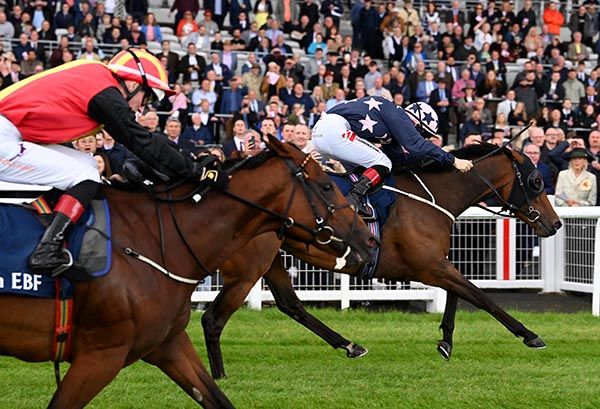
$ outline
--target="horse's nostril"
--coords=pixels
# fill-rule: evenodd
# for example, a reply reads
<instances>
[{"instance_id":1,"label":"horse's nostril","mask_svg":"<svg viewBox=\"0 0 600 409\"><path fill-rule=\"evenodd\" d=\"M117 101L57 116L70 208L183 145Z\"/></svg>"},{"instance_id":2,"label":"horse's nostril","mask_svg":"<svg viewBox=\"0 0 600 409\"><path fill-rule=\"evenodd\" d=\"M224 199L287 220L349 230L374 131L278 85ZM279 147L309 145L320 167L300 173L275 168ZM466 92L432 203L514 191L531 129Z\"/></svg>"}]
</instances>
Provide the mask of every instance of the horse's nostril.
<instances>
[{"instance_id":1,"label":"horse's nostril","mask_svg":"<svg viewBox=\"0 0 600 409\"><path fill-rule=\"evenodd\" d=\"M367 240L367 245L369 248L373 248L377 246L378 244L378 240L374 237L369 237Z\"/></svg>"},{"instance_id":2,"label":"horse's nostril","mask_svg":"<svg viewBox=\"0 0 600 409\"><path fill-rule=\"evenodd\" d=\"M553 226L556 230L560 229L562 227L562 223L561 221L557 221Z\"/></svg>"}]
</instances>

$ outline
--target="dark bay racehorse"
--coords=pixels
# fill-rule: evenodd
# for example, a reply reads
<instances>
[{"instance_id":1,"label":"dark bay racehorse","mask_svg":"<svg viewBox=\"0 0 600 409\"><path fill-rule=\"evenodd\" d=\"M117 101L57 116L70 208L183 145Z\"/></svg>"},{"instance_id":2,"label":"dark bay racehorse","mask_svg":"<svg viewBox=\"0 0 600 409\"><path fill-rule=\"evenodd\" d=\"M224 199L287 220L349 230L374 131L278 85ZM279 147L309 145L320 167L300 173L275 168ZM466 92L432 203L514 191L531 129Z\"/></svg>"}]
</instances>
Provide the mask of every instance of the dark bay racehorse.
<instances>
[{"instance_id":1,"label":"dark bay racehorse","mask_svg":"<svg viewBox=\"0 0 600 409\"><path fill-rule=\"evenodd\" d=\"M457 297L461 297L491 314L516 336L522 337L525 345L534 348L545 347L543 340L499 307L482 291L465 278L447 259L453 221L441 211L429 205L400 195L390 211L390 216L383 229L381 254L378 267L374 277L400 281L416 281L445 289L448 293L446 308L442 323L443 340L438 343L438 351L448 360L451 353ZM469 159L481 158L470 173L435 170L421 172L420 176L435 197L436 203L456 217L467 209L495 191L499 200L520 219L532 227L539 237L552 236L562 224L543 191L543 184L528 158L506 148L498 149L493 145L484 144L466 148L454 153L458 157ZM345 349L349 358L364 355L367 350L343 337L306 312L296 295L278 253L277 243L272 234L257 237L241 252L237 254L221 268L224 278L224 286L214 303L210 305L202 319L212 375L217 378L225 376L219 341L219 337L226 322L241 304L256 281L263 275L273 294L279 309L318 335L333 347ZM285 239L284 249L307 262L334 265L334 259L293 240ZM427 198L426 192L414 177L404 172L396 173L396 188ZM356 277L358 270L344 267L343 272Z\"/></svg>"},{"instance_id":2,"label":"dark bay racehorse","mask_svg":"<svg viewBox=\"0 0 600 409\"><path fill-rule=\"evenodd\" d=\"M126 366L140 359L157 366L204 408L230 408L234 407L207 373L185 331L190 315L190 297L199 280L215 269L257 235L283 230L286 236L299 241L313 241L324 233L326 237L319 240L331 239L333 258L343 255L349 266L368 259L374 243L365 225L357 219L341 194L315 162L295 148L272 140L269 144L270 150L248 161L236 171L229 184L228 193L211 192L199 203L189 200L158 205L145 194L106 189L112 213L113 264L111 272L105 277L77 285L74 297L74 321L72 352L68 358L71 365L49 404L50 408L81 408L93 399ZM5 295L0 297L0 353L33 362L52 360L51 348L54 328L54 301ZM169 271L191 281L186 284L173 279L135 258L125 255L121 246L129 246L141 254L160 263ZM170 192L172 198L184 197L199 187L187 181ZM237 194L248 202L242 203L232 199L231 194ZM162 213L163 229L159 228L157 212Z\"/></svg>"}]
</instances>

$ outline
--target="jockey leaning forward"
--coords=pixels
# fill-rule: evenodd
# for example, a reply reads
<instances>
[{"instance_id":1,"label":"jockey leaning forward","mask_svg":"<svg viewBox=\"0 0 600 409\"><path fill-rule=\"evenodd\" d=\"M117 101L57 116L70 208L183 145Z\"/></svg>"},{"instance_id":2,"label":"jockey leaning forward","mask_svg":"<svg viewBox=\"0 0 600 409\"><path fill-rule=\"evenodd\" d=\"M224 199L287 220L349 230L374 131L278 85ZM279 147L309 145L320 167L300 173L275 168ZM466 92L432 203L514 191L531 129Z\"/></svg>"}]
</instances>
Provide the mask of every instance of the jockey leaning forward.
<instances>
[{"instance_id":1,"label":"jockey leaning forward","mask_svg":"<svg viewBox=\"0 0 600 409\"><path fill-rule=\"evenodd\" d=\"M313 127L312 140L315 149L343 161L362 166L366 168L348 195L348 201L356 207L363 216L372 216L371 210L362 204L362 197L381 185L392 168L392 162L407 164L431 160L443 166L453 166L461 172L469 171L473 165L471 161L456 158L424 138L437 137L438 121L437 114L428 104L420 102L411 104L405 109L382 97L375 96L356 99L339 104L327 111ZM382 148L376 147L373 143L381 144Z\"/></svg>"},{"instance_id":2,"label":"jockey leaning forward","mask_svg":"<svg viewBox=\"0 0 600 409\"><path fill-rule=\"evenodd\" d=\"M94 135L102 126L119 142L126 146L137 156L163 172L172 176L201 181L214 185L222 185L226 179L220 171L206 173L206 167L218 168L218 161L211 157L202 164L183 154L165 138L157 137L136 122L134 112L153 101L175 93L168 86L167 73L156 58L149 53L138 49L129 49L118 53L107 65L97 62L84 60L68 63L25 79L0 92L0 180L14 183L48 185L65 191L54 208L53 219L30 258L29 263L32 271L41 274L59 274L72 264L71 255L63 246L66 233L80 217L97 192L101 180L95 160L90 155L60 145L88 135ZM205 181L207 174L214 179Z\"/></svg>"}]
</instances>

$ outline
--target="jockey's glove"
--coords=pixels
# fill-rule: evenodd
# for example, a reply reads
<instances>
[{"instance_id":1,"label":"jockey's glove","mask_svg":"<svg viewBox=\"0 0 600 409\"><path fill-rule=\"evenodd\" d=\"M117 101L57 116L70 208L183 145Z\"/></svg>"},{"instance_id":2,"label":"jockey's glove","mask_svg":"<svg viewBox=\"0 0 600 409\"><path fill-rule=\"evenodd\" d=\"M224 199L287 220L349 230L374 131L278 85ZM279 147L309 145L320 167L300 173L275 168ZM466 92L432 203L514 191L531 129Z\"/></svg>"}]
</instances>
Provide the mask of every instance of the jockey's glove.
<instances>
[{"instance_id":1,"label":"jockey's glove","mask_svg":"<svg viewBox=\"0 0 600 409\"><path fill-rule=\"evenodd\" d=\"M228 174L223 169L220 161L216 156L210 155L200 157L192 164L192 179L199 181L207 186L222 189L226 189L229 178Z\"/></svg>"}]
</instances>

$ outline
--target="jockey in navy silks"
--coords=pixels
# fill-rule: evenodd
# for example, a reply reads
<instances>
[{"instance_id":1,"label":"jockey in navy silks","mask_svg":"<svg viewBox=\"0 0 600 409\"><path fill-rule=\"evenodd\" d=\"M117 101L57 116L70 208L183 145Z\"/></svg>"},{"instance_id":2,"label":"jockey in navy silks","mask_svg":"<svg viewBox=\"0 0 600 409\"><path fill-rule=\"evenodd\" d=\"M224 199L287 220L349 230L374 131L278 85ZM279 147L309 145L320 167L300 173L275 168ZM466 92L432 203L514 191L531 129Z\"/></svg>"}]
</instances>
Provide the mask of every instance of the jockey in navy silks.
<instances>
[{"instance_id":1,"label":"jockey in navy silks","mask_svg":"<svg viewBox=\"0 0 600 409\"><path fill-rule=\"evenodd\" d=\"M355 206L363 216L371 216L371 211L362 205L362 197L379 187L391 170L392 162L406 164L431 160L443 166L453 166L461 172L468 172L473 166L471 161L457 158L424 138L437 137L438 117L432 107L422 102L413 103L405 109L382 97L374 96L356 99L339 104L327 111L314 126L312 136L313 146L319 151L343 161L362 166L366 168L348 195L349 202ZM381 149L373 144L381 144Z\"/></svg>"}]
</instances>

